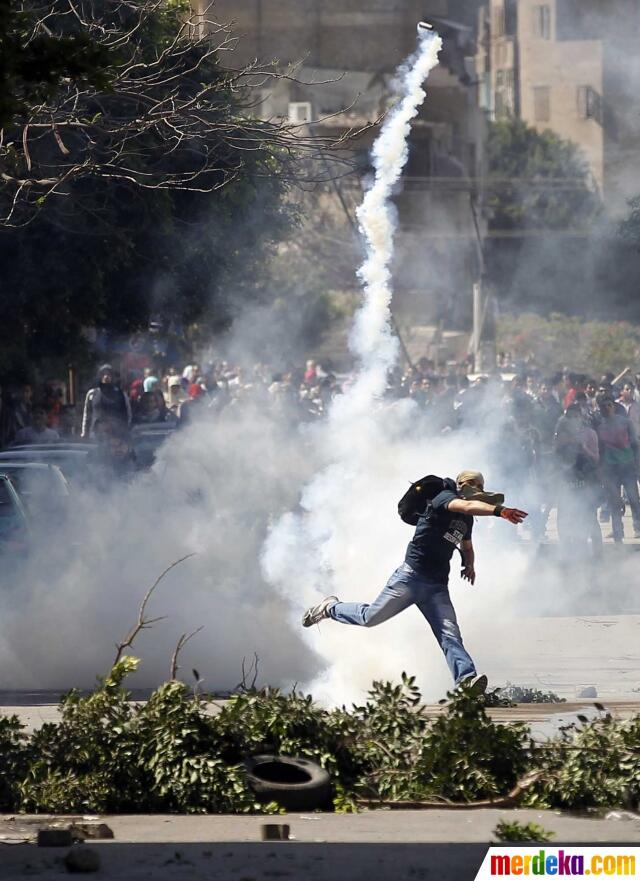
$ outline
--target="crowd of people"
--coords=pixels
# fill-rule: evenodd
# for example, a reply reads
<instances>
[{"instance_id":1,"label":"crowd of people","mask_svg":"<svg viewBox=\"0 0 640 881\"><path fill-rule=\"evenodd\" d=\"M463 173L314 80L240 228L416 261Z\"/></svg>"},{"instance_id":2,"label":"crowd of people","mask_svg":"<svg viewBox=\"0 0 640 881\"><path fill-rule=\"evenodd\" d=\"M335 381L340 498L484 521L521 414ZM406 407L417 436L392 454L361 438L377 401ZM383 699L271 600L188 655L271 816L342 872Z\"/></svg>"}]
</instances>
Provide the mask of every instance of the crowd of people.
<instances>
[{"instance_id":1,"label":"crowd of people","mask_svg":"<svg viewBox=\"0 0 640 881\"><path fill-rule=\"evenodd\" d=\"M436 435L471 427L495 428L496 477L508 485L526 480L530 496L530 528L535 537L543 538L550 508L557 507L559 537L572 545L579 541L587 542L596 554L602 542L598 517L610 522L613 541L623 541L623 510L629 504L635 534L640 538L640 499L638 494L640 411L637 377L626 371L617 377L610 373L597 378L565 370L548 376L531 364L512 375L504 365L492 375L473 375L466 362L441 370L426 356L407 368L390 371L384 405L391 406L406 398L414 402L423 434ZM248 405L277 410L300 422L323 418L334 396L349 387L353 375L334 372L329 366L310 359L303 365L277 370L262 362L248 366L219 361L197 363L194 359L181 368L157 365L120 374L109 364L103 364L85 398L80 419L75 408L64 403L64 392L58 383L47 383L38 397L30 384L24 384L0 405L0 423L3 446L54 442L60 438L102 441L123 448L132 427L162 424L179 428L207 413L210 417Z\"/></svg>"}]
</instances>

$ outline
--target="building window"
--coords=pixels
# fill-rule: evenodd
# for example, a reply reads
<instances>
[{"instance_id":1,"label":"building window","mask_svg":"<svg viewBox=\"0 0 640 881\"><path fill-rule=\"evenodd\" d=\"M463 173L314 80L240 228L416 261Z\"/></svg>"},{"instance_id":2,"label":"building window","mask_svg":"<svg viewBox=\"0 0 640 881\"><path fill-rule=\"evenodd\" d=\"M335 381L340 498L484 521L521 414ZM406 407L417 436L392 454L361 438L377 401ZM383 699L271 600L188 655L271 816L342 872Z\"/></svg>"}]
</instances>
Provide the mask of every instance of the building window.
<instances>
[{"instance_id":1,"label":"building window","mask_svg":"<svg viewBox=\"0 0 640 881\"><path fill-rule=\"evenodd\" d=\"M514 88L515 80L513 67L504 71L504 84L505 88L513 98L514 92Z\"/></svg>"},{"instance_id":2,"label":"building window","mask_svg":"<svg viewBox=\"0 0 640 881\"><path fill-rule=\"evenodd\" d=\"M309 123L313 120L312 113L312 107L310 102L290 102L288 106L288 114L289 122L293 124L304 124Z\"/></svg>"},{"instance_id":3,"label":"building window","mask_svg":"<svg viewBox=\"0 0 640 881\"><path fill-rule=\"evenodd\" d=\"M494 6L493 13L493 26L494 36L497 37L503 36L505 32L505 11L503 5Z\"/></svg>"},{"instance_id":4,"label":"building window","mask_svg":"<svg viewBox=\"0 0 640 881\"><path fill-rule=\"evenodd\" d=\"M533 35L540 39L551 40L551 7L547 4L542 5L536 5L532 7L533 17Z\"/></svg>"},{"instance_id":5,"label":"building window","mask_svg":"<svg viewBox=\"0 0 640 881\"><path fill-rule=\"evenodd\" d=\"M600 94L590 86L579 86L577 91L578 111L579 117L584 120L593 119L602 125L602 100Z\"/></svg>"},{"instance_id":6,"label":"building window","mask_svg":"<svg viewBox=\"0 0 640 881\"><path fill-rule=\"evenodd\" d=\"M515 105L514 72L512 69L496 70L496 83L495 106L496 117L500 119L508 118L515 115Z\"/></svg>"},{"instance_id":7,"label":"building window","mask_svg":"<svg viewBox=\"0 0 640 881\"><path fill-rule=\"evenodd\" d=\"M550 119L550 88L547 86L541 86L533 88L534 98L534 118L535 122L548 122Z\"/></svg>"}]
</instances>

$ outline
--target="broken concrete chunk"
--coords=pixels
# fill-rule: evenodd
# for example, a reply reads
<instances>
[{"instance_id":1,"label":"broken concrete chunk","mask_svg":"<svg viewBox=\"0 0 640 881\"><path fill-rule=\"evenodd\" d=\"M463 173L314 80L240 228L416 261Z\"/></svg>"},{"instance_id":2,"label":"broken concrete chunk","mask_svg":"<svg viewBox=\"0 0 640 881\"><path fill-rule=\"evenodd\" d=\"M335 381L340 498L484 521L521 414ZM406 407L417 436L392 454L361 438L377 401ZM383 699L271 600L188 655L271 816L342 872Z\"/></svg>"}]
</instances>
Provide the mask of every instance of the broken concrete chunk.
<instances>
[{"instance_id":1,"label":"broken concrete chunk","mask_svg":"<svg viewBox=\"0 0 640 881\"><path fill-rule=\"evenodd\" d=\"M83 841L87 839L113 839L114 835L113 830L105 823L73 823L70 828L72 836L75 841Z\"/></svg>"},{"instance_id":2,"label":"broken concrete chunk","mask_svg":"<svg viewBox=\"0 0 640 881\"><path fill-rule=\"evenodd\" d=\"M69 873L89 873L98 871L100 868L100 855L93 849L80 846L72 848L67 854L65 858L65 865Z\"/></svg>"},{"instance_id":3,"label":"broken concrete chunk","mask_svg":"<svg viewBox=\"0 0 640 881\"><path fill-rule=\"evenodd\" d=\"M37 843L39 847L69 847L72 843L72 838L71 831L69 827L64 828L46 827L38 830Z\"/></svg>"},{"instance_id":4,"label":"broken concrete chunk","mask_svg":"<svg viewBox=\"0 0 640 881\"><path fill-rule=\"evenodd\" d=\"M261 824L261 836L263 841L284 840L289 840L290 828L289 824Z\"/></svg>"}]
</instances>

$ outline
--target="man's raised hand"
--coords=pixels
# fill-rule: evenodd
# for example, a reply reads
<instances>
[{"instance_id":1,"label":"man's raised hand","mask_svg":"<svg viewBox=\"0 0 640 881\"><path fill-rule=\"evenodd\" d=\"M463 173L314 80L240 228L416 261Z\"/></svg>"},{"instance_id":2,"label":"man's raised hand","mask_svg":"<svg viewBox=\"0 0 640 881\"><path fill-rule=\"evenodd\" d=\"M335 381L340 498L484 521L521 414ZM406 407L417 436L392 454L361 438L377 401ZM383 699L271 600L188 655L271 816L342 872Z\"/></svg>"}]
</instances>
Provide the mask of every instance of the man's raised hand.
<instances>
[{"instance_id":1,"label":"man's raised hand","mask_svg":"<svg viewBox=\"0 0 640 881\"><path fill-rule=\"evenodd\" d=\"M528 513L515 508L502 507L499 513L500 517L516 525L522 523L528 515Z\"/></svg>"}]
</instances>

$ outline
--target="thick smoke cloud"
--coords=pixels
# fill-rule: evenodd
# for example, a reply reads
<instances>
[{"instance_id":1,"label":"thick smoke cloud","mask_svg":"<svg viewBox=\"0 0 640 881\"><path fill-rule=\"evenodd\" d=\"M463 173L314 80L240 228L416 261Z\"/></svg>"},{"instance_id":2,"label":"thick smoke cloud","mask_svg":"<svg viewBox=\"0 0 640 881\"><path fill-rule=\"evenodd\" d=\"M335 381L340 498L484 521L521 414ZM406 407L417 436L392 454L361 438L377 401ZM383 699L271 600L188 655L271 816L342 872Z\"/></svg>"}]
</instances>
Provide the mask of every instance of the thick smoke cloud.
<instances>
[{"instance_id":1,"label":"thick smoke cloud","mask_svg":"<svg viewBox=\"0 0 640 881\"><path fill-rule=\"evenodd\" d=\"M161 582L149 603L148 617L167 616L138 639L132 651L145 659L135 683L142 686L162 681L168 674L171 654L179 635L204 624L206 629L192 641L182 660L187 673L194 665L205 679L205 687L227 690L239 682L243 657L259 654L262 675L272 682L290 683L310 677L315 658L304 648L297 630L282 631L281 605L273 602L260 577L258 558L270 516L296 503L298 488L313 470L305 438L296 433L286 418L277 419L246 403L240 410L199 422L169 439L152 471L128 485L116 483L106 495L88 490L77 494L69 523L45 537L37 535L38 553L19 570L3 571L0 598L0 688L48 688L91 685L95 674L107 670L114 656L114 643L123 638L137 618L137 610L146 590L166 567L187 553L196 555L176 568Z\"/></svg>"},{"instance_id":2,"label":"thick smoke cloud","mask_svg":"<svg viewBox=\"0 0 640 881\"><path fill-rule=\"evenodd\" d=\"M361 698L373 678L397 679L402 669L415 673L427 698L440 698L451 683L443 658L417 610L410 610L374 631L327 622L307 632L299 627L302 609L329 593L364 602L373 599L399 561L412 531L395 516L396 503L409 482L429 472L453 476L465 467L483 470L489 488L506 491L508 503L525 506L533 491L523 471L504 472L500 391L491 388L461 431L435 436L411 401L380 401L388 367L395 357L395 344L386 327L390 227L371 226L370 244L382 232L382 263L370 262L363 274L371 295L353 334L363 369L358 380L338 399L328 421L300 426L281 411L246 402L177 432L167 443L152 471L106 493L80 492L69 523L40 538L39 554L19 568L0 572L0 688L90 687L96 673L107 671L115 645L134 623L142 595L164 568L185 554L196 554L169 573L150 600L149 616L167 616L139 638L132 651L144 659L134 685L154 685L166 678L177 637L203 624L205 628L183 653L182 671L198 668L207 689L231 689L240 679L242 657L260 656L260 683L309 687L328 704ZM634 559L622 557L593 573L588 562L552 547L538 551L509 526L492 518L475 524L478 582L473 588L459 579L454 565L450 587L467 646L495 683L531 674L539 644L548 649L539 616L550 613L596 615L638 607ZM547 660L557 678L540 684L571 689L588 674L565 663L567 650L588 668L588 656L609 651L611 631L599 629L595 618L556 626L557 661ZM242 330L231 339L227 352L253 354ZM630 655L616 674L626 688L632 688L634 659ZM264 315L244 325L253 342L258 323L264 340L271 337ZM390 153L395 171L403 155L395 143ZM374 201L371 220L377 224L382 205ZM615 642L624 645L629 633L618 630Z\"/></svg>"}]
</instances>

